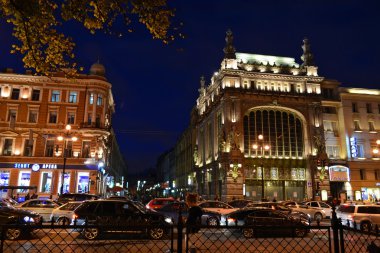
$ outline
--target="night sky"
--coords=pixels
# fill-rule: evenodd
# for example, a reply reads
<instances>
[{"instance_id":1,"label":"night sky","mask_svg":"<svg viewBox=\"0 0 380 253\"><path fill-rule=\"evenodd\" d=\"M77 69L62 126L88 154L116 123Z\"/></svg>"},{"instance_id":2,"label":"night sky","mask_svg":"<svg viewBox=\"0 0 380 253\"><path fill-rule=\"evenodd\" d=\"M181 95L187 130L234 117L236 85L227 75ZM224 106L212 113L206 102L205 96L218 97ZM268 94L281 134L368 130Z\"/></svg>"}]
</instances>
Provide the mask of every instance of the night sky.
<instances>
[{"instance_id":1,"label":"night sky","mask_svg":"<svg viewBox=\"0 0 380 253\"><path fill-rule=\"evenodd\" d=\"M196 104L200 76L204 75L208 83L212 74L219 69L225 43L225 31L230 28L234 35L234 44L237 52L251 53L292 57L301 63L303 37L309 38L314 59L320 76L340 81L345 87L362 87L380 89L380 1L319 1L315 0L283 1L259 1L239 0L223 1L180 0L170 1L170 5L177 9L176 20L184 23L183 31L186 37L168 45L153 39L141 25L132 33L127 33L121 38L98 33L94 36L71 23L68 31L77 44L76 50L77 60L87 73L90 66L99 59L106 69L106 77L113 86L112 90L116 104L116 112L113 119L113 124L120 148L127 161L131 174L154 167L158 156L173 146L181 133L189 124L191 108ZM9 55L11 41L10 28L1 23L0 34L0 68L10 67L23 74L20 55Z\"/></svg>"}]
</instances>

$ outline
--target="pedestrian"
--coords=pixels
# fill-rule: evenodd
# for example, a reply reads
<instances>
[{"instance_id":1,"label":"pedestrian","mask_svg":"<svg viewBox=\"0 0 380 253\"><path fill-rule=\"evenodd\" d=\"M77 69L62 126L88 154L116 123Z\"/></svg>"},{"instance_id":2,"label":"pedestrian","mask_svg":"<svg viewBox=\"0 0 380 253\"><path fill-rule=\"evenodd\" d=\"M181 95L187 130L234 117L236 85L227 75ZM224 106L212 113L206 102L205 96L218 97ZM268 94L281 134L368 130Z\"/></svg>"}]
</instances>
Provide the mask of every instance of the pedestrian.
<instances>
[{"instance_id":1,"label":"pedestrian","mask_svg":"<svg viewBox=\"0 0 380 253\"><path fill-rule=\"evenodd\" d=\"M186 197L186 202L189 207L187 220L186 221L186 227L187 231L186 235L188 234L192 234L196 233L200 230L199 225L201 225L201 218L203 214L202 208L197 205L197 201L198 197L196 193L188 193ZM190 252L196 252L196 249L193 244L191 247L190 245ZM186 238L185 241L186 242L189 238Z\"/></svg>"},{"instance_id":2,"label":"pedestrian","mask_svg":"<svg viewBox=\"0 0 380 253\"><path fill-rule=\"evenodd\" d=\"M34 192L30 198L33 199L37 199L38 197L38 195Z\"/></svg>"},{"instance_id":3,"label":"pedestrian","mask_svg":"<svg viewBox=\"0 0 380 253\"><path fill-rule=\"evenodd\" d=\"M29 200L30 198L30 194L29 191L25 197L25 201Z\"/></svg>"}]
</instances>

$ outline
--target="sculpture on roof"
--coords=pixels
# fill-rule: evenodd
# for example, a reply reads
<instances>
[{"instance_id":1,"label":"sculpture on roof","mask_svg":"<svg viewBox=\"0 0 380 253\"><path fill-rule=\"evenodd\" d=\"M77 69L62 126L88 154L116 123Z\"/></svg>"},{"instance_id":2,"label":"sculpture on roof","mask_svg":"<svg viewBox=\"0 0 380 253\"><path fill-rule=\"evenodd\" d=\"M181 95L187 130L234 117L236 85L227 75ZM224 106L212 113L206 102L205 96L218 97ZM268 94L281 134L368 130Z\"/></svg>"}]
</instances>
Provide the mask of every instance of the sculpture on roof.
<instances>
[{"instance_id":1,"label":"sculpture on roof","mask_svg":"<svg viewBox=\"0 0 380 253\"><path fill-rule=\"evenodd\" d=\"M303 51L303 56L302 54L301 58L303 61L302 66L314 66L314 58L312 52L311 54L310 46L309 42L307 38L304 38L302 47Z\"/></svg>"},{"instance_id":2,"label":"sculpture on roof","mask_svg":"<svg viewBox=\"0 0 380 253\"><path fill-rule=\"evenodd\" d=\"M226 39L225 37L226 45L223 50L225 54L224 58L227 59L236 59L236 55L235 53L236 51L233 45L233 35L231 30L229 29L226 33Z\"/></svg>"}]
</instances>

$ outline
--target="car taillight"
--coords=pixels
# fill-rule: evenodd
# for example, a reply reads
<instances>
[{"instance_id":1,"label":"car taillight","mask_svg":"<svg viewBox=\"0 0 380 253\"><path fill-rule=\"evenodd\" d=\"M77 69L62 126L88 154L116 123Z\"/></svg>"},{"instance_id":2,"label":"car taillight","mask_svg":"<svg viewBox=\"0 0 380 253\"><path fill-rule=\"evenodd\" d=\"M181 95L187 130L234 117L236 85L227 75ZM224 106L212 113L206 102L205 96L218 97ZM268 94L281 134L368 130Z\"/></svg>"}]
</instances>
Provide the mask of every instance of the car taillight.
<instances>
[{"instance_id":1,"label":"car taillight","mask_svg":"<svg viewBox=\"0 0 380 253\"><path fill-rule=\"evenodd\" d=\"M78 215L74 214L73 214L72 218L73 220L77 220L78 219Z\"/></svg>"},{"instance_id":2,"label":"car taillight","mask_svg":"<svg viewBox=\"0 0 380 253\"><path fill-rule=\"evenodd\" d=\"M230 217L228 218L227 219L228 223L236 223L236 219Z\"/></svg>"}]
</instances>

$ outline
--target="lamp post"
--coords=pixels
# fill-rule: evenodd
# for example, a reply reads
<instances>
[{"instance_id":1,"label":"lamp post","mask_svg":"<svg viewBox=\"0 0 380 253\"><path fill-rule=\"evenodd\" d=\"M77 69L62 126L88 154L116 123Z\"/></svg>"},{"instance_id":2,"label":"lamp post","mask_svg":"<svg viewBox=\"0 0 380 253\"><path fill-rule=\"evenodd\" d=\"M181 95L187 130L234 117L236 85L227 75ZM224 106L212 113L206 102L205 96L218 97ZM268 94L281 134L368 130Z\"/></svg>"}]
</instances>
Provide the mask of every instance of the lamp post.
<instances>
[{"instance_id":1,"label":"lamp post","mask_svg":"<svg viewBox=\"0 0 380 253\"><path fill-rule=\"evenodd\" d=\"M63 163L63 167L61 179L61 184L60 193L63 194L64 188L64 181L66 165L67 155L67 143L69 140L73 141L73 142L77 140L77 137L73 136L71 136L71 125L67 124L65 128L66 130L64 134L60 136L57 137L58 141L63 141L63 156L64 160Z\"/></svg>"},{"instance_id":2,"label":"lamp post","mask_svg":"<svg viewBox=\"0 0 380 253\"><path fill-rule=\"evenodd\" d=\"M262 193L261 198L262 196L262 201L267 201L267 199L265 197L264 178L264 171L263 162L264 152L269 150L270 148L271 147L267 144L264 144L264 136L260 134L259 136L258 134L258 143L260 144L253 144L253 148L256 152L257 155L257 151L260 147L261 163L261 179L262 189Z\"/></svg>"}]
</instances>

